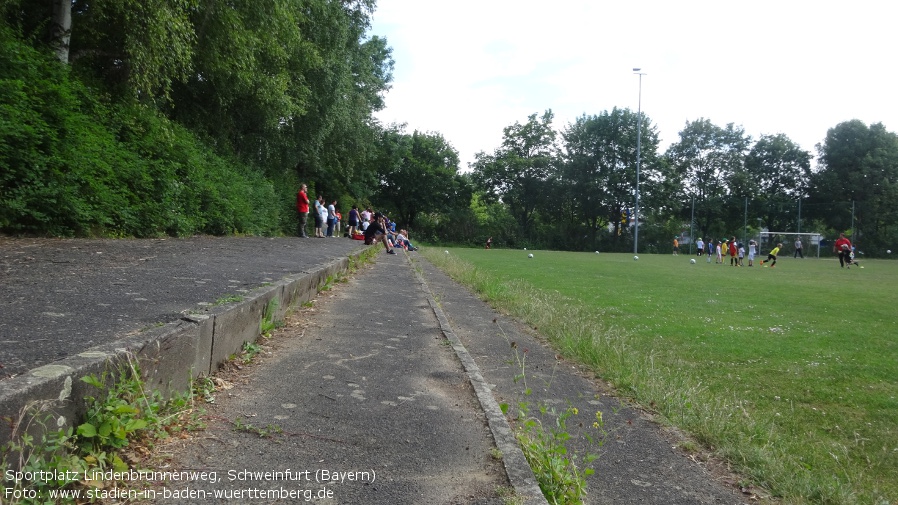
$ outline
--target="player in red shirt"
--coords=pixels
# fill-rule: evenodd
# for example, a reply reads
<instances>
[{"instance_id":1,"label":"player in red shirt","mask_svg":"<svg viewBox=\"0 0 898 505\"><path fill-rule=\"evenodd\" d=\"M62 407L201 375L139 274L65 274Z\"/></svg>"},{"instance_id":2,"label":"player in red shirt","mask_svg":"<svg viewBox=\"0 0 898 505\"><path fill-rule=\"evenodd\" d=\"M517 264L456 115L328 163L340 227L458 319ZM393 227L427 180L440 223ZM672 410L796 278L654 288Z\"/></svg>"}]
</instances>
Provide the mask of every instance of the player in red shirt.
<instances>
[{"instance_id":1,"label":"player in red shirt","mask_svg":"<svg viewBox=\"0 0 898 505\"><path fill-rule=\"evenodd\" d=\"M851 262L851 256L852 245L849 239L845 237L844 233L840 233L840 238L836 240L834 247L834 251L838 254L841 267L850 266Z\"/></svg>"},{"instance_id":2,"label":"player in red shirt","mask_svg":"<svg viewBox=\"0 0 898 505\"><path fill-rule=\"evenodd\" d=\"M737 251L737 246L736 237L733 237L729 244L729 252L731 259L731 266L738 266Z\"/></svg>"},{"instance_id":3,"label":"player in red shirt","mask_svg":"<svg viewBox=\"0 0 898 505\"><path fill-rule=\"evenodd\" d=\"M309 199L307 195L307 185L302 183L300 191L297 194L297 200L296 205L298 216L298 236L305 238L309 238L306 234L306 226L309 210Z\"/></svg>"}]
</instances>

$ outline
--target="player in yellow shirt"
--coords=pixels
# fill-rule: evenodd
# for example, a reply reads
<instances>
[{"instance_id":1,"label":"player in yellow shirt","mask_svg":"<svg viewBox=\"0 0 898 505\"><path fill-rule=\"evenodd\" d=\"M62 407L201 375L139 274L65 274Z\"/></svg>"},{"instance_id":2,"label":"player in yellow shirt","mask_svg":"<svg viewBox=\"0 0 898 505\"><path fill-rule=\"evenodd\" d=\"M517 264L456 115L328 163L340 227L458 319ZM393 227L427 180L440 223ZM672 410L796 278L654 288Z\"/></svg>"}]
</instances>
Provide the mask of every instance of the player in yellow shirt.
<instances>
[{"instance_id":1,"label":"player in yellow shirt","mask_svg":"<svg viewBox=\"0 0 898 505\"><path fill-rule=\"evenodd\" d=\"M760 262L761 266L766 266L765 263L772 260L772 262L770 265L771 268L775 267L777 259L777 256L783 243L778 243L776 247L772 249L768 255L767 260L763 260Z\"/></svg>"}]
</instances>

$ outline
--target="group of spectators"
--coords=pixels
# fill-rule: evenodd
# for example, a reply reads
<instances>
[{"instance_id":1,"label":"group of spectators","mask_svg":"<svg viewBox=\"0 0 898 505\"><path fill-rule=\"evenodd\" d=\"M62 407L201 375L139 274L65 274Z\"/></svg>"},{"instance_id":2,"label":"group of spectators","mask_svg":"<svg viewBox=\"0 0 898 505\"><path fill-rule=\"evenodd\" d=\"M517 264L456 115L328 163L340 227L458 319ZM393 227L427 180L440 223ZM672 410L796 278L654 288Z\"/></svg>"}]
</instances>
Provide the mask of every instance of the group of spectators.
<instances>
[{"instance_id":1,"label":"group of spectators","mask_svg":"<svg viewBox=\"0 0 898 505\"><path fill-rule=\"evenodd\" d=\"M397 230L396 223L380 212L374 212L369 208L360 211L358 205L353 205L348 215L348 219L346 237L357 239L362 238L367 246L379 242L384 244L388 254L396 254L393 247L400 247L406 250L413 251L418 249L408 240L408 232L403 229ZM313 215L316 239L339 236L341 231L342 216L337 207L337 199L326 204L323 196L319 195L314 201L314 209L310 209L310 200L307 193L307 184L302 184L297 196L296 208L298 215L298 236L305 238L309 237L306 233L307 222L310 211Z\"/></svg>"}]
</instances>

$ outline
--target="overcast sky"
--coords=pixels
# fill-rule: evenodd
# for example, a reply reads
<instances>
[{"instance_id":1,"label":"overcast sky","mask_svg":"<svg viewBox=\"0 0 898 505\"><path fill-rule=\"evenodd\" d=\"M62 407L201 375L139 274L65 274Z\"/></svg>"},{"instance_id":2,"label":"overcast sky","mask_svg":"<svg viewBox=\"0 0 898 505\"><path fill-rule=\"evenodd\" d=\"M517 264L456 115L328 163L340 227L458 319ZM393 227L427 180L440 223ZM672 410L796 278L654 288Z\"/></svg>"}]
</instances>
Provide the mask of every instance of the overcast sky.
<instances>
[{"instance_id":1,"label":"overcast sky","mask_svg":"<svg viewBox=\"0 0 898 505\"><path fill-rule=\"evenodd\" d=\"M615 107L638 110L639 78L631 69L642 68L642 110L659 129L663 150L676 140L685 123L704 117L720 127L733 122L754 139L763 134L784 133L813 155L828 129L845 120L859 119L868 124L882 122L891 131L898 131L898 27L898 3L886 0L842 2L793 0L700 0L556 0L550 1L517 0L378 0L371 34L386 37L395 58L394 83L386 98L387 107L376 116L386 123L407 123L408 129L441 133L459 152L463 171L479 151L491 153L501 144L503 128L551 108L555 114L554 128L559 131L581 114L597 114Z\"/></svg>"}]
</instances>

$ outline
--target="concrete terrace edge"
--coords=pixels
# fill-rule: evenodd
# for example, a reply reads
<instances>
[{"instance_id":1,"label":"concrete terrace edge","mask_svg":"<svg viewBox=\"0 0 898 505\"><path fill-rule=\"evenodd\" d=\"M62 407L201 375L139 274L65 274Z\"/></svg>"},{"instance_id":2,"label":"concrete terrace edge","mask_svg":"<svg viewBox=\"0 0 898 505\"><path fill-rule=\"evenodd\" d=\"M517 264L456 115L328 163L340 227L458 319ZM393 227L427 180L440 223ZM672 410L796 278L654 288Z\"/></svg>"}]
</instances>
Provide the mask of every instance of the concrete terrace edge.
<instances>
[{"instance_id":1,"label":"concrete terrace edge","mask_svg":"<svg viewBox=\"0 0 898 505\"><path fill-rule=\"evenodd\" d=\"M98 395L97 389L82 381L84 377L106 373L113 380L121 367L136 359L147 389L160 391L164 396L189 391L194 378L209 375L234 354L240 352L245 342L254 342L260 335L260 326L268 310L273 321L281 321L291 309L314 298L327 279L345 272L364 255L367 248L359 248L345 257L325 262L314 267L252 290L236 302L197 310L179 319L157 327L134 331L115 341L95 346L85 351L0 382L0 445L7 443L20 429L39 434L41 429L66 429L83 418L86 411L85 397Z\"/></svg>"},{"instance_id":2,"label":"concrete terrace edge","mask_svg":"<svg viewBox=\"0 0 898 505\"><path fill-rule=\"evenodd\" d=\"M492 393L492 387L484 379L477 364L453 330L446 315L441 308L422 273L415 269L415 274L427 296L428 302L438 321L440 329L449 342L463 366L487 419L489 427L497 447L502 452L502 459L508 478L517 496L523 499L526 505L549 505L546 500L509 424Z\"/></svg>"}]
</instances>

